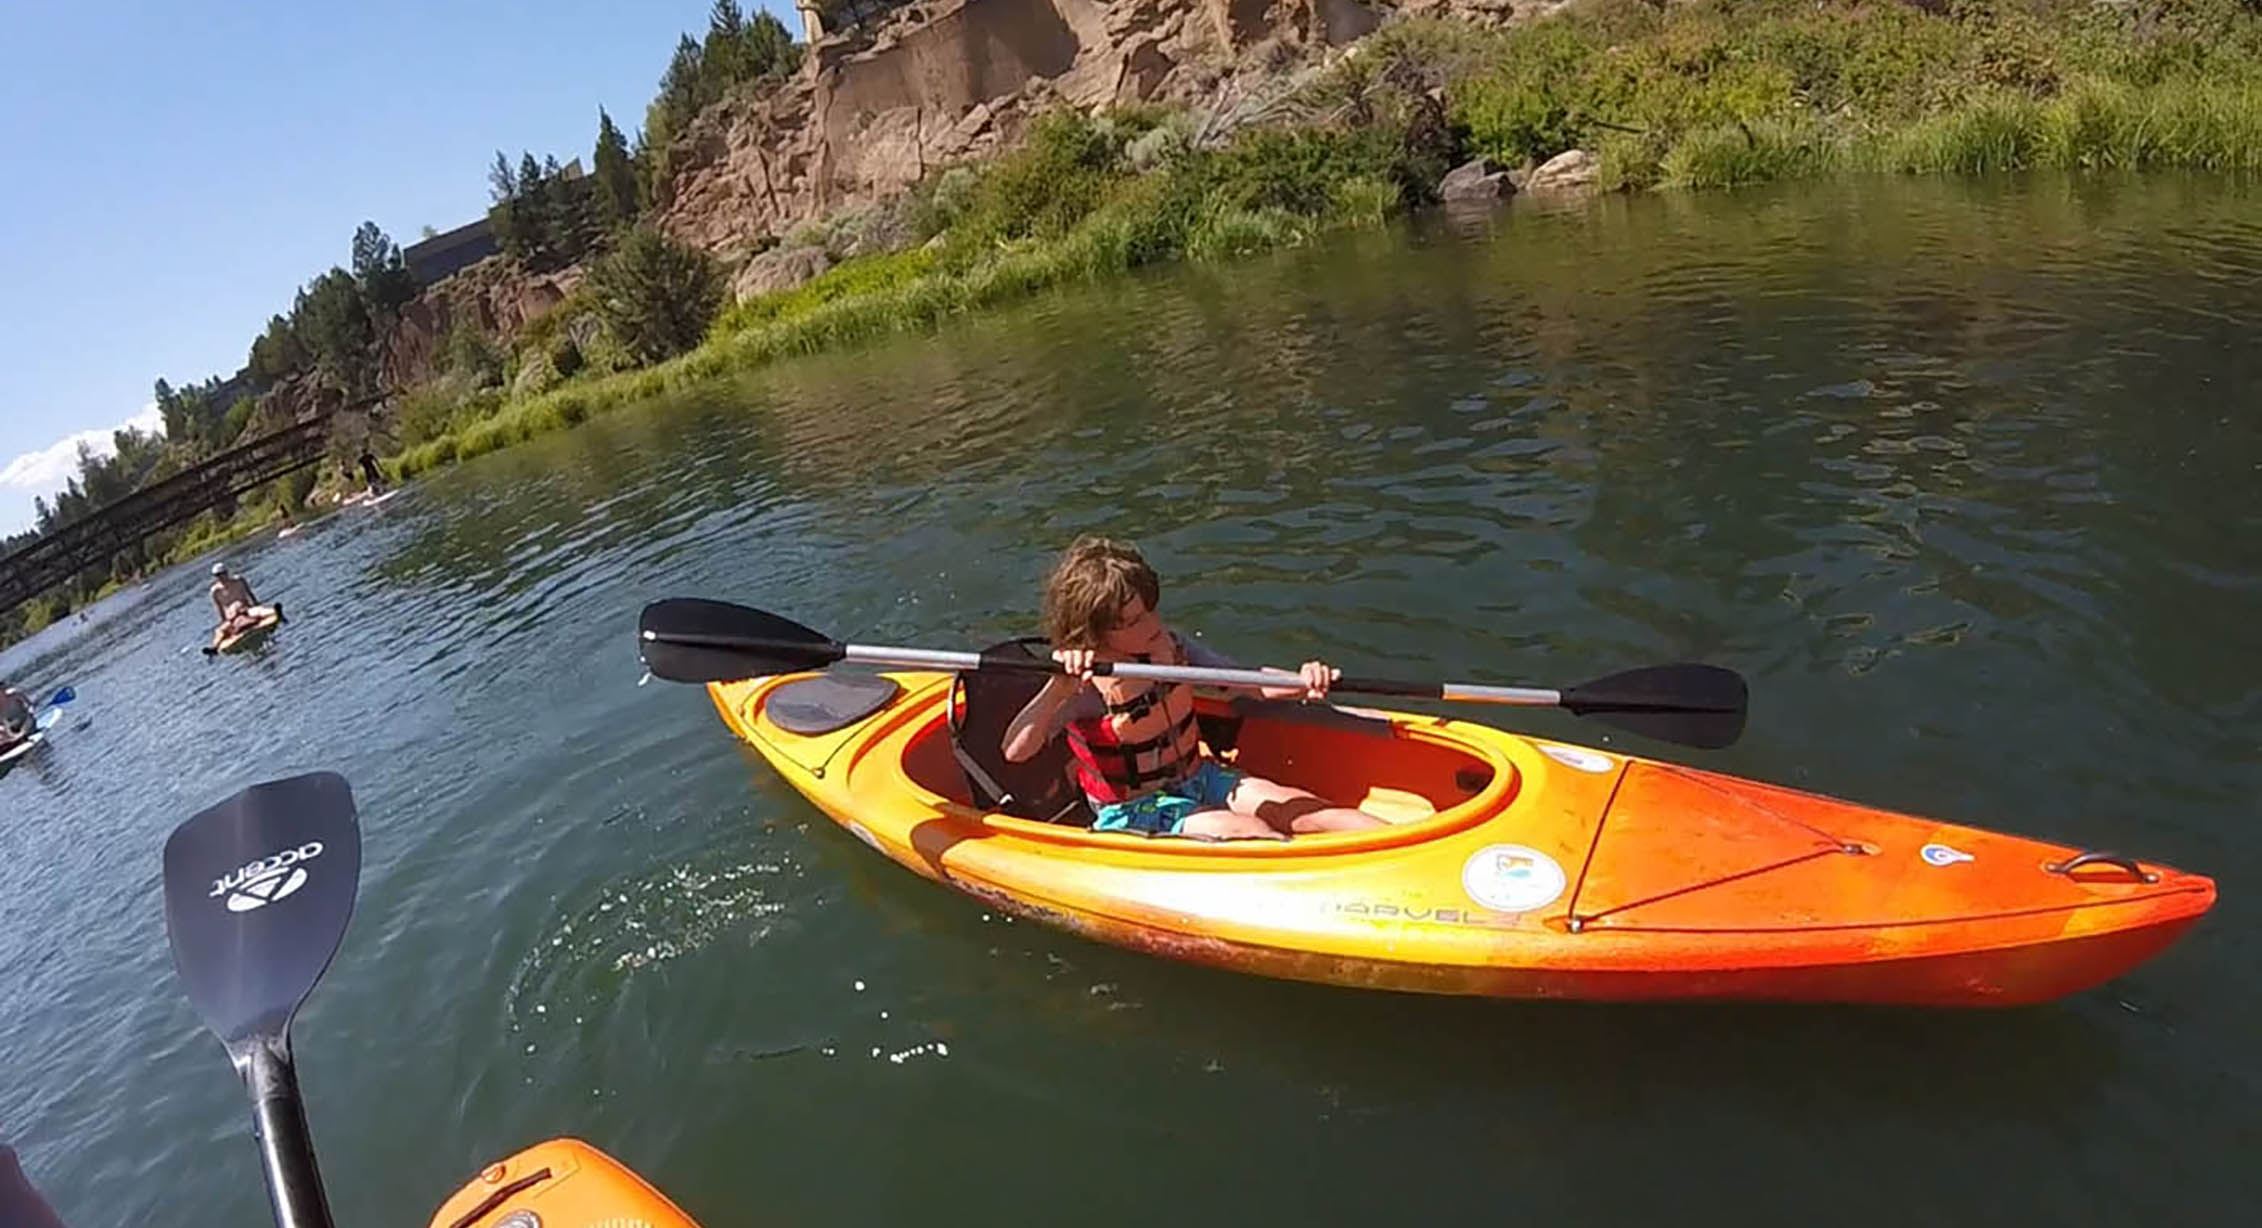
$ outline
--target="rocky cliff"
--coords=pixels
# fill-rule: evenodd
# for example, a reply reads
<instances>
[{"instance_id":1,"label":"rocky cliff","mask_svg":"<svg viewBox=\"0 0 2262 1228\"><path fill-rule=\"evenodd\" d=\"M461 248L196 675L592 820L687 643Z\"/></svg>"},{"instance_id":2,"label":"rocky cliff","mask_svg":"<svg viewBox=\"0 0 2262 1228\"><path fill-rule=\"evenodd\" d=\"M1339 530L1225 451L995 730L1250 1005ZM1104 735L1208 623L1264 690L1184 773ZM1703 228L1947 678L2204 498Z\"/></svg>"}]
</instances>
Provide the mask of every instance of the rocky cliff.
<instances>
[{"instance_id":1,"label":"rocky cliff","mask_svg":"<svg viewBox=\"0 0 2262 1228\"><path fill-rule=\"evenodd\" d=\"M1497 23L1553 11L1567 0L912 0L872 26L827 36L809 50L799 76L765 91L743 93L706 110L671 147L672 175L655 219L661 228L736 265L797 225L855 204L892 196L942 165L978 158L1014 140L1032 115L1059 104L1087 108L1142 102L1219 102L1250 82L1369 33L1396 11ZM468 320L492 336L507 338L569 293L577 275L532 276L492 257L426 290L407 310L385 344L384 373L389 387L405 387L433 376L440 347L458 321Z\"/></svg>"},{"instance_id":2,"label":"rocky cliff","mask_svg":"<svg viewBox=\"0 0 2262 1228\"><path fill-rule=\"evenodd\" d=\"M552 274L530 273L506 258L493 255L429 287L403 308L399 319L385 335L381 360L382 387L408 388L441 374L441 351L452 330L465 324L492 338L509 338L564 299L581 278L579 269L571 268Z\"/></svg>"},{"instance_id":3,"label":"rocky cliff","mask_svg":"<svg viewBox=\"0 0 2262 1228\"><path fill-rule=\"evenodd\" d=\"M1090 108L1123 103L1208 99L1230 74L1357 38L1377 27L1384 11L1361 0L930 0L906 5L876 29L829 37L812 49L800 78L766 97L743 97L709 110L676 147L674 177L659 222L668 232L728 257L803 221L859 200L890 196L938 166L981 156L1015 137L1030 114L1056 104Z\"/></svg>"}]
</instances>

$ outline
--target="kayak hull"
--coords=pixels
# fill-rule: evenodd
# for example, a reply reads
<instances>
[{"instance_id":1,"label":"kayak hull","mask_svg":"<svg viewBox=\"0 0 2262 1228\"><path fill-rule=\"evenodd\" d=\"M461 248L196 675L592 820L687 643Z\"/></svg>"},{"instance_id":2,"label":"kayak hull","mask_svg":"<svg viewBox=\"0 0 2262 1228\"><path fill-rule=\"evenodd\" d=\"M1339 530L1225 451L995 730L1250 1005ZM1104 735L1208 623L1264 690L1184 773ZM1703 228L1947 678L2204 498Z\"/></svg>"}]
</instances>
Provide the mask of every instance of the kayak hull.
<instances>
[{"instance_id":1,"label":"kayak hull","mask_svg":"<svg viewBox=\"0 0 2262 1228\"><path fill-rule=\"evenodd\" d=\"M1679 965L1661 951L1647 957L1657 966L1640 969L1553 968L1407 962L1271 948L1085 914L1062 913L964 880L944 877L953 885L1007 913L1143 953L1231 971L1341 986L1451 995L1595 1002L1764 1001L1942 1007L2015 1006L2047 1002L2097 987L2158 954L2183 934L2197 917L2097 936L2016 947L1904 959L1754 966L1756 951L1740 951L1735 966L1713 968Z\"/></svg>"},{"instance_id":2,"label":"kayak hull","mask_svg":"<svg viewBox=\"0 0 2262 1228\"><path fill-rule=\"evenodd\" d=\"M895 674L903 692L866 720L814 737L790 733L767 718L766 697L806 675L711 685L724 721L843 829L915 873L953 886L998 910L1136 951L1240 972L1354 987L1512 998L1601 1001L1756 1000L1952 1007L2026 1005L2074 994L2119 976L2167 948L2213 905L2211 880L2147 863L2097 861L2060 870L2079 850L1865 807L1728 776L1426 716L1292 705L1248 707L1234 753L1239 766L1393 819L1383 831L1220 843L1102 833L984 813L970 806L944 731L947 675Z\"/></svg>"},{"instance_id":3,"label":"kayak hull","mask_svg":"<svg viewBox=\"0 0 2262 1228\"><path fill-rule=\"evenodd\" d=\"M699 1228L687 1214L629 1169L594 1146L569 1137L542 1142L481 1171L446 1201L430 1220L431 1228L499 1228L538 1224L567 1228L609 1225L640 1225L644 1228Z\"/></svg>"}]
</instances>

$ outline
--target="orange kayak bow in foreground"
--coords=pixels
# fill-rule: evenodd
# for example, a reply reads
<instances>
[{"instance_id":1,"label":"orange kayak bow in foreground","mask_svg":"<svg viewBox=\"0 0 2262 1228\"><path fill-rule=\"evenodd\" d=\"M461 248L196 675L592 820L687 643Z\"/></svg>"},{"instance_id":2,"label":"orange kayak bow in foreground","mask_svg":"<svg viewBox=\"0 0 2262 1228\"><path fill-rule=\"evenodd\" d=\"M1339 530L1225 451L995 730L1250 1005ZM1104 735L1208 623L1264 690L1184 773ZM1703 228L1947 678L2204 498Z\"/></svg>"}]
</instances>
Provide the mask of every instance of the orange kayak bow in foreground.
<instances>
[{"instance_id":1,"label":"orange kayak bow in foreground","mask_svg":"<svg viewBox=\"0 0 2262 1228\"><path fill-rule=\"evenodd\" d=\"M538 1144L485 1168L445 1202L430 1220L431 1228L690 1228L699 1226L668 1198L604 1152L577 1139L559 1138Z\"/></svg>"},{"instance_id":2,"label":"orange kayak bow in foreground","mask_svg":"<svg viewBox=\"0 0 2262 1228\"><path fill-rule=\"evenodd\" d=\"M791 733L777 718L816 674L708 684L723 720L834 821L895 862L1010 913L1135 950L1236 971L1357 987L1502 997L1617 1001L1730 999L1968 1007L2033 1004L2083 990L2123 974L2167 947L2213 905L2213 881L2171 868L1880 810L1730 776L1423 715L1317 707L1322 720L1263 705L1241 722L1232 757L1238 767L1392 819L1386 830L1222 843L1105 833L978 810L950 745L951 674L895 673L893 692L871 712L828 732Z\"/></svg>"}]
</instances>

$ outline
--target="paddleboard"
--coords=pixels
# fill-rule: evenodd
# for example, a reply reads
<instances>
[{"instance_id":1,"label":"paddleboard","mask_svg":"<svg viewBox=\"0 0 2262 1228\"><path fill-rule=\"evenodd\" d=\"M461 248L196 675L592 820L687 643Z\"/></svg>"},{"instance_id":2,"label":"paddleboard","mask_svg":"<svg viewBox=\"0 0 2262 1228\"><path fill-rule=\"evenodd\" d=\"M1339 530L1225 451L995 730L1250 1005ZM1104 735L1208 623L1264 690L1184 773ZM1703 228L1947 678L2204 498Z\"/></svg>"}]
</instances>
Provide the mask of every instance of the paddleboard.
<instances>
[{"instance_id":1,"label":"paddleboard","mask_svg":"<svg viewBox=\"0 0 2262 1228\"><path fill-rule=\"evenodd\" d=\"M218 643L205 649L207 655L236 652L260 641L283 621L283 611L279 603L270 607L270 614L255 624Z\"/></svg>"},{"instance_id":2,"label":"paddleboard","mask_svg":"<svg viewBox=\"0 0 2262 1228\"><path fill-rule=\"evenodd\" d=\"M381 505L401 493L401 488L394 488L381 495L366 500L367 505L373 507Z\"/></svg>"},{"instance_id":3,"label":"paddleboard","mask_svg":"<svg viewBox=\"0 0 2262 1228\"><path fill-rule=\"evenodd\" d=\"M0 754L0 765L10 765L45 741L49 730L61 720L61 712L53 706L40 712L36 718L34 732Z\"/></svg>"}]
</instances>

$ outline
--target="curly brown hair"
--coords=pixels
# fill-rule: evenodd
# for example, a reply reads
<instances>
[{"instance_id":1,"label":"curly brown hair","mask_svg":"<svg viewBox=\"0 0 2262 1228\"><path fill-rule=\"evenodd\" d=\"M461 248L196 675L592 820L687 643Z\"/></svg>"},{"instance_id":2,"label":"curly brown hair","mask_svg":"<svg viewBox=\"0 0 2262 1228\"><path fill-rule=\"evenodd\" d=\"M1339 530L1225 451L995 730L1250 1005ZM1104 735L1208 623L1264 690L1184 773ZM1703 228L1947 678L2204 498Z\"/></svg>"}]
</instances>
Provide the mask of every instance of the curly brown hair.
<instances>
[{"instance_id":1,"label":"curly brown hair","mask_svg":"<svg viewBox=\"0 0 2262 1228\"><path fill-rule=\"evenodd\" d=\"M1158 575L1132 544L1089 535L1078 538L1067 548L1047 580L1044 593L1044 620L1047 637L1056 648L1097 648L1105 634L1119 625L1122 611L1135 598L1142 600L1150 611L1159 605L1160 587Z\"/></svg>"}]
</instances>

